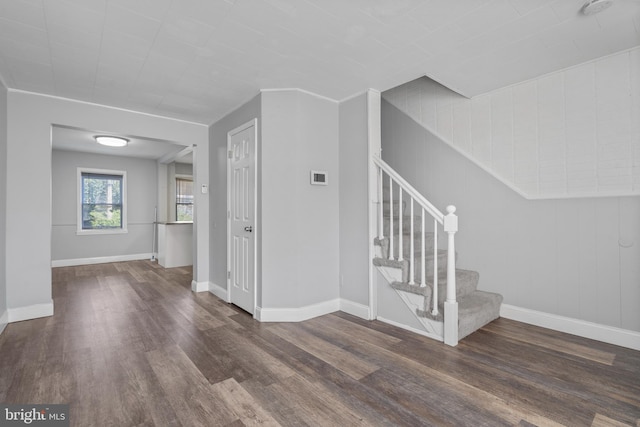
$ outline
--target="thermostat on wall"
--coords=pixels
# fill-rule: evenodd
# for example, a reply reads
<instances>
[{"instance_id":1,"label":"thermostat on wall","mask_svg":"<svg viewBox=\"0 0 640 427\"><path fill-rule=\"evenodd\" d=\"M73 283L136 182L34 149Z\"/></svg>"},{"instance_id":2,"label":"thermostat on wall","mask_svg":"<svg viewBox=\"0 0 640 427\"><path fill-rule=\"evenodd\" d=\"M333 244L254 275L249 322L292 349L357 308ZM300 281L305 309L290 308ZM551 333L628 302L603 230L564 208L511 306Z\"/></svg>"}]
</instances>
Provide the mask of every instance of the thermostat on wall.
<instances>
[{"instance_id":1,"label":"thermostat on wall","mask_svg":"<svg viewBox=\"0 0 640 427\"><path fill-rule=\"evenodd\" d=\"M328 179L327 172L325 171L319 171L311 170L310 174L311 178L311 185L328 185Z\"/></svg>"}]
</instances>

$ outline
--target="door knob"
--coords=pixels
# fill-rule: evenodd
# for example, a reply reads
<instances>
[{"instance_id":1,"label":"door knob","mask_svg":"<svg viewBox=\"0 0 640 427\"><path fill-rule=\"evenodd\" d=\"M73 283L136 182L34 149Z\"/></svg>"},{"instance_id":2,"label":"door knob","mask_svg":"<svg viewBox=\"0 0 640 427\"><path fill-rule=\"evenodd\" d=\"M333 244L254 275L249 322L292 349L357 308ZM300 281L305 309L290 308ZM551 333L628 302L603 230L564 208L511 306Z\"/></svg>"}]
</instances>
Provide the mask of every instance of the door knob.
<instances>
[{"instance_id":1,"label":"door knob","mask_svg":"<svg viewBox=\"0 0 640 427\"><path fill-rule=\"evenodd\" d=\"M252 226L246 226L245 228L244 226L244 231L248 232L252 232Z\"/></svg>"}]
</instances>

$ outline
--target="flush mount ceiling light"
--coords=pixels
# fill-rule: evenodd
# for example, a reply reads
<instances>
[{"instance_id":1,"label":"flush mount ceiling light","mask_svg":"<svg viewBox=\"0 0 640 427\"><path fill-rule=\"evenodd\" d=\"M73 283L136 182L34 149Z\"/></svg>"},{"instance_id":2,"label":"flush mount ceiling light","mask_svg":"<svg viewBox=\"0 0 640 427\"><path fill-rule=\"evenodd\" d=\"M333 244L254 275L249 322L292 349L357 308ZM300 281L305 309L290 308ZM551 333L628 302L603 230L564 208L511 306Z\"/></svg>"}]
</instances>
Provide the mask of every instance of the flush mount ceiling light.
<instances>
[{"instance_id":1,"label":"flush mount ceiling light","mask_svg":"<svg viewBox=\"0 0 640 427\"><path fill-rule=\"evenodd\" d=\"M100 144L111 147L123 147L128 144L129 140L125 138L112 136L94 136L95 140Z\"/></svg>"},{"instance_id":2,"label":"flush mount ceiling light","mask_svg":"<svg viewBox=\"0 0 640 427\"><path fill-rule=\"evenodd\" d=\"M586 15L591 15L602 11L608 8L613 4L613 0L591 0L586 2L582 8L582 12Z\"/></svg>"}]
</instances>

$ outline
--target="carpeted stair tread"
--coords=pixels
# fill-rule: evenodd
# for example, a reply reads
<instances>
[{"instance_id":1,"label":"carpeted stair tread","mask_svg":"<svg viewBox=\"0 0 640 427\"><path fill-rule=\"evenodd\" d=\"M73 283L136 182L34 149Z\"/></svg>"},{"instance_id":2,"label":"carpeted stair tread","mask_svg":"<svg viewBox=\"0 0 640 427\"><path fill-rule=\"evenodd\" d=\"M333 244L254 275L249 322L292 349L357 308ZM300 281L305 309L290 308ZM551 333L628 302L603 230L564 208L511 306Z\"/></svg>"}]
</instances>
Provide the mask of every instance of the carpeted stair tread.
<instances>
[{"instance_id":1,"label":"carpeted stair tread","mask_svg":"<svg viewBox=\"0 0 640 427\"><path fill-rule=\"evenodd\" d=\"M386 234L381 240L378 236L374 238L374 244L379 245L388 244L390 235ZM416 249L419 248L422 233L418 230L414 230L413 236ZM425 247L428 242L433 242L434 236L433 232L425 232ZM403 234L403 242L409 242L411 237L411 232L407 232ZM397 247L397 243L399 239L398 233L394 233L394 246ZM431 249L433 248L431 245Z\"/></svg>"},{"instance_id":2,"label":"carpeted stair tread","mask_svg":"<svg viewBox=\"0 0 640 427\"><path fill-rule=\"evenodd\" d=\"M443 304L441 304L438 308L438 313L436 316L432 315L432 311L431 313L432 308L431 307L427 310L421 309L416 309L416 312L417 316L426 318L442 322L443 320Z\"/></svg>"},{"instance_id":3,"label":"carpeted stair tread","mask_svg":"<svg viewBox=\"0 0 640 427\"><path fill-rule=\"evenodd\" d=\"M458 324L458 340L463 338L492 321L500 317L500 307L503 299L502 295L494 293L482 291L476 291L461 298L458 302L459 319Z\"/></svg>"},{"instance_id":4,"label":"carpeted stair tread","mask_svg":"<svg viewBox=\"0 0 640 427\"><path fill-rule=\"evenodd\" d=\"M387 219L391 210L391 209L388 201L384 201L383 204L383 216ZM396 200L393 207L394 215L397 215L399 211L399 206ZM403 203L402 208L403 212L406 212L407 206L406 202L404 200ZM415 210L415 205L414 208Z\"/></svg>"},{"instance_id":5,"label":"carpeted stair tread","mask_svg":"<svg viewBox=\"0 0 640 427\"><path fill-rule=\"evenodd\" d=\"M377 257L373 259L373 265L380 267L391 267L400 269L402 272L402 281L409 282L409 260L407 259L400 260L394 259L388 259L386 256L386 252L383 247L383 257ZM439 281L446 280L446 272L447 250L438 250L438 261ZM430 284L433 282L433 260L434 256L432 251L426 254L425 259L426 274L425 281ZM421 279L421 272L422 270L421 259L419 256L414 259L414 281L419 282Z\"/></svg>"},{"instance_id":6,"label":"carpeted stair tread","mask_svg":"<svg viewBox=\"0 0 640 427\"><path fill-rule=\"evenodd\" d=\"M409 234L411 227L411 222L407 216L403 216L403 225L402 229L404 234ZM389 217L385 216L383 227L383 231L385 236L389 236L390 224ZM399 228L399 224L398 217L394 215L394 225L393 223L394 236L397 236ZM421 224L419 216L414 216L415 220L414 225L414 232L419 232ZM425 226L426 230L433 230L433 225L429 220L425 219Z\"/></svg>"},{"instance_id":7,"label":"carpeted stair tread","mask_svg":"<svg viewBox=\"0 0 640 427\"><path fill-rule=\"evenodd\" d=\"M373 244L382 248L382 252L385 257L388 257L388 253L390 240L388 236L381 239L376 237ZM434 236L432 232L425 232L425 251L427 255L433 254ZM402 247L403 245L403 257L408 257L410 253L411 243L411 234L408 232L403 235ZM414 231L413 237L415 254L419 256L422 243L422 233L418 231ZM394 246L394 256L397 257L399 253L399 238L396 233L393 238Z\"/></svg>"},{"instance_id":8,"label":"carpeted stair tread","mask_svg":"<svg viewBox=\"0 0 640 427\"><path fill-rule=\"evenodd\" d=\"M421 216L419 211L414 208L414 213L413 217L415 222L414 226L419 227L421 223ZM410 211L403 208L403 222L410 222L411 218ZM426 214L425 217L425 226L429 225L432 230L433 219L430 215ZM394 223L398 222L400 216L398 210L394 208L394 216L393 214ZM389 212L383 211L383 216L385 221L388 221L390 218Z\"/></svg>"},{"instance_id":9,"label":"carpeted stair tread","mask_svg":"<svg viewBox=\"0 0 640 427\"><path fill-rule=\"evenodd\" d=\"M446 269L447 254L448 256L447 250L438 249L438 264L440 271L443 263ZM425 265L432 264L434 257L433 249L425 254ZM421 265L421 257L418 251L418 255L414 259L414 265L419 269L415 271L418 272ZM402 261L408 262L408 259L405 257ZM389 261L398 261L396 258ZM384 257L386 260L390 260L388 258ZM441 273L439 277L443 274ZM395 255L397 256L397 252Z\"/></svg>"},{"instance_id":10,"label":"carpeted stair tread","mask_svg":"<svg viewBox=\"0 0 640 427\"><path fill-rule=\"evenodd\" d=\"M463 313L466 315L474 316L483 311L483 308L491 304L497 300L502 301L502 297L500 294L477 290L473 292L465 295L458 300L458 307L459 313Z\"/></svg>"},{"instance_id":11,"label":"carpeted stair tread","mask_svg":"<svg viewBox=\"0 0 640 427\"><path fill-rule=\"evenodd\" d=\"M479 273L475 271L459 269L456 269L456 300L460 300L467 295L476 291L479 278ZM443 305L446 296L447 279L446 281L446 275L442 278L439 277L438 286L438 306ZM430 291L425 295L424 304L424 312L430 312L433 306L433 297ZM427 283L427 289L432 290L432 282ZM422 317L433 318L430 314ZM442 320L440 317L435 320Z\"/></svg>"},{"instance_id":12,"label":"carpeted stair tread","mask_svg":"<svg viewBox=\"0 0 640 427\"><path fill-rule=\"evenodd\" d=\"M476 291L479 280L479 273L475 271L459 269L456 269L456 298L459 299L465 295ZM442 303L446 297L447 280L446 273L442 274L439 274L438 281L438 299L439 303ZM432 280L428 280L427 287L432 287ZM430 300L428 306L432 305Z\"/></svg>"},{"instance_id":13,"label":"carpeted stair tread","mask_svg":"<svg viewBox=\"0 0 640 427\"><path fill-rule=\"evenodd\" d=\"M403 216L403 235L406 235L410 234L410 228L411 222L408 216ZM415 216L414 229L414 233L420 233L421 227L421 221L419 216ZM385 217L385 221L383 229L385 233L384 234L385 237L388 237L390 233L388 232L390 224L389 217ZM396 216L394 216L394 236L398 235L399 218ZM433 227L432 223L425 221L425 233L433 233Z\"/></svg>"},{"instance_id":14,"label":"carpeted stair tread","mask_svg":"<svg viewBox=\"0 0 640 427\"><path fill-rule=\"evenodd\" d=\"M440 282L440 278L446 278L447 260L448 254L446 250L442 250L438 249L438 276ZM425 254L425 266L426 274L425 281L432 282L433 278L433 262L434 258L433 249ZM417 256L414 260L414 275L416 281L420 280L422 272L421 256Z\"/></svg>"},{"instance_id":15,"label":"carpeted stair tread","mask_svg":"<svg viewBox=\"0 0 640 427\"><path fill-rule=\"evenodd\" d=\"M426 296L431 294L431 290L428 286L412 285L405 282L394 282L390 284L393 288L398 290L408 292L419 295Z\"/></svg>"},{"instance_id":16,"label":"carpeted stair tread","mask_svg":"<svg viewBox=\"0 0 640 427\"><path fill-rule=\"evenodd\" d=\"M477 290L473 292L457 299L458 305L458 339L462 339L473 332L499 317L500 313L500 308L503 298L501 295L494 293ZM430 309L426 310L417 309L416 314L421 317L424 317L443 322L444 303L440 303L438 307L439 312L437 316L432 315Z\"/></svg>"},{"instance_id":17,"label":"carpeted stair tread","mask_svg":"<svg viewBox=\"0 0 640 427\"><path fill-rule=\"evenodd\" d=\"M373 265L381 267L392 267L402 269L408 268L408 261L406 260L399 261L399 260L384 258L377 257L373 259Z\"/></svg>"}]
</instances>

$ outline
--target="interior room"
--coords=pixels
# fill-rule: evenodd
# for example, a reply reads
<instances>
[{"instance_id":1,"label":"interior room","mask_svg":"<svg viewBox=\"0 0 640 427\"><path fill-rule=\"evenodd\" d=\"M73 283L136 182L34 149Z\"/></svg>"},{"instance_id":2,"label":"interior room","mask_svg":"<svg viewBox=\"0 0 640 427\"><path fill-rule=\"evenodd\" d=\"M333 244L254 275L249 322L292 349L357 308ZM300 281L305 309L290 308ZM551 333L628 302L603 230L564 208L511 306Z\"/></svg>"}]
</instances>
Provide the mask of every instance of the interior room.
<instances>
[{"instance_id":1,"label":"interior room","mask_svg":"<svg viewBox=\"0 0 640 427\"><path fill-rule=\"evenodd\" d=\"M0 401L0 422L63 420L69 425L521 425L640 426L640 107L640 0L289 1L262 0L56 1L17 0L0 6Z\"/></svg>"},{"instance_id":2,"label":"interior room","mask_svg":"<svg viewBox=\"0 0 640 427\"><path fill-rule=\"evenodd\" d=\"M75 129L54 125L51 132L52 150L52 266L56 267L147 259L157 260L162 267L180 267L193 265L192 256L192 225L188 224L193 222L193 171L191 147L163 141L151 140L139 137L128 137L124 139L126 145L118 147L100 145L96 140L103 132ZM91 173L99 175L110 174L119 174L127 180L121 186L127 190L117 202L119 207L117 227L105 227L103 215L94 220L96 226L78 225L78 218L82 216L78 211L77 195L80 190L82 176ZM186 241L166 241L166 224L186 229L175 235L189 234ZM166 261L167 248L175 246L182 259L174 257ZM175 224L179 221L186 224ZM98 200L104 203L108 200Z\"/></svg>"}]
</instances>

